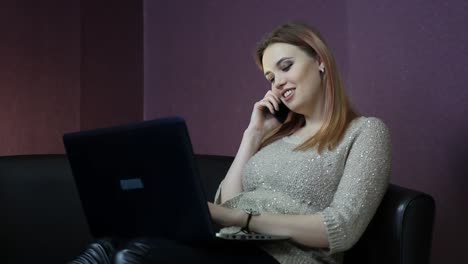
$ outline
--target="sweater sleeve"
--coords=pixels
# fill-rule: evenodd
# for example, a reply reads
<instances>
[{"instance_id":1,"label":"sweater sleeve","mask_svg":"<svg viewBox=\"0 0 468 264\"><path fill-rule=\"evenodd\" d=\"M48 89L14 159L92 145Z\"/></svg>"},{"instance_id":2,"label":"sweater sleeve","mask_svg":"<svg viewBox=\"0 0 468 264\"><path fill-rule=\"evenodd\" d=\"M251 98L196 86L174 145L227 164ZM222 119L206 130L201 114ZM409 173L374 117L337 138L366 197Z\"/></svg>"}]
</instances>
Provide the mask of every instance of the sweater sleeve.
<instances>
[{"instance_id":1,"label":"sweater sleeve","mask_svg":"<svg viewBox=\"0 0 468 264\"><path fill-rule=\"evenodd\" d=\"M329 241L329 254L345 251L353 246L359 239L374 215L385 193L388 186L391 164L391 147L389 131L385 124L380 120L376 118L369 118L363 126L360 133L351 144L346 161L343 174L331 204L321 212L324 220Z\"/></svg>"}]
</instances>

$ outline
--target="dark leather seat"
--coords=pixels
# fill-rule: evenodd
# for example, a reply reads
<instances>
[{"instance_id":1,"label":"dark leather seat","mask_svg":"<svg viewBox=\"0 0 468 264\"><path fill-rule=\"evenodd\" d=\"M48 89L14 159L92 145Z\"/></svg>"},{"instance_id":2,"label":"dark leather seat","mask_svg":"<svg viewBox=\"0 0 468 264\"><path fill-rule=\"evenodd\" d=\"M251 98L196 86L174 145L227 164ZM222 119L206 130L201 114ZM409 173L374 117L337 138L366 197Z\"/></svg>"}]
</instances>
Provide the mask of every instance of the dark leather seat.
<instances>
[{"instance_id":1,"label":"dark leather seat","mask_svg":"<svg viewBox=\"0 0 468 264\"><path fill-rule=\"evenodd\" d=\"M29 155L25 156L18 156L0 157L0 211L2 215L0 219L0 254L2 263L64 263L83 250L91 238L83 213L73 178L70 171L68 161L64 155Z\"/></svg>"},{"instance_id":2,"label":"dark leather seat","mask_svg":"<svg viewBox=\"0 0 468 264\"><path fill-rule=\"evenodd\" d=\"M87 226L66 157L62 155L28 155L18 156L0 157L0 221L0 256L3 263L64 263L79 254L92 239ZM399 263L403 264L429 263L432 232L435 210L434 200L426 194L391 184L374 218L359 242L345 254L345 263ZM233 157L202 155L197 155L197 161L207 197L212 200L219 183L226 173L233 159Z\"/></svg>"},{"instance_id":3,"label":"dark leather seat","mask_svg":"<svg viewBox=\"0 0 468 264\"><path fill-rule=\"evenodd\" d=\"M386 194L373 219L363 235L356 245L349 251L345 255L345 263L368 263L391 264L397 263L404 264L425 264L430 263L430 256L432 237L432 232L435 214L435 203L432 197L426 194L413 190L390 184Z\"/></svg>"}]
</instances>

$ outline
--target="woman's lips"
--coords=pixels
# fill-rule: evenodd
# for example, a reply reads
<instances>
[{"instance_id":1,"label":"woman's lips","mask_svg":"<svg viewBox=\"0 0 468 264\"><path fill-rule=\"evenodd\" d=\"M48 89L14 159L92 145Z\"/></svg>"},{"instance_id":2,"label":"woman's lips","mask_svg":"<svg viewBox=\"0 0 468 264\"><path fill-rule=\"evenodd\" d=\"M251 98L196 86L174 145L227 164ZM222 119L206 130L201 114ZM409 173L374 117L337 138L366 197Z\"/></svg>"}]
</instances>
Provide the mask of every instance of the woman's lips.
<instances>
[{"instance_id":1,"label":"woman's lips","mask_svg":"<svg viewBox=\"0 0 468 264\"><path fill-rule=\"evenodd\" d=\"M288 101L291 100L295 93L295 88L291 89L289 89L283 93L283 99L284 101Z\"/></svg>"}]
</instances>

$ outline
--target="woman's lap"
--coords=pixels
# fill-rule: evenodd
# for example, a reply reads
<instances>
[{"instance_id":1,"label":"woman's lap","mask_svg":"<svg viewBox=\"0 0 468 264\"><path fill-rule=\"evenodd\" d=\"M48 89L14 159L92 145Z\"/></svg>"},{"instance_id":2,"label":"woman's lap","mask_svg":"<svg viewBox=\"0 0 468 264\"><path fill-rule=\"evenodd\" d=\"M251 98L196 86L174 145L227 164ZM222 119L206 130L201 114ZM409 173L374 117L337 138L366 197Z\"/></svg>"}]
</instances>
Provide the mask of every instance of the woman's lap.
<instances>
[{"instance_id":1,"label":"woman's lap","mask_svg":"<svg viewBox=\"0 0 468 264\"><path fill-rule=\"evenodd\" d=\"M205 264L212 263L253 263L257 264L266 263L276 264L277 262L274 258L250 242L244 241L228 241L218 240L202 245L188 245L168 240L158 239L140 239L131 241L122 249L118 251L115 257L115 263L120 264L140 263L144 264L157 263L201 263Z\"/></svg>"}]
</instances>

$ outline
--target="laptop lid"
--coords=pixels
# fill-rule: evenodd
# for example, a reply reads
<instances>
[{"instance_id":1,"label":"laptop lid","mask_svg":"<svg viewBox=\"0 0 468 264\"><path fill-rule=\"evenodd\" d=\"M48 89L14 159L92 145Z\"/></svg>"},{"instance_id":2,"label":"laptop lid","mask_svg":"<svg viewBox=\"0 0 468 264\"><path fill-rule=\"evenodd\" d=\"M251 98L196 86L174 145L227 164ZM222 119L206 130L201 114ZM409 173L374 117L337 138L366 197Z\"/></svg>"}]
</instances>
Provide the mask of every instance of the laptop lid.
<instances>
[{"instance_id":1,"label":"laptop lid","mask_svg":"<svg viewBox=\"0 0 468 264\"><path fill-rule=\"evenodd\" d=\"M115 236L129 238L147 236L165 238L188 242L214 239L214 233L205 195L199 177L187 128L184 120L179 117L171 117L132 124L65 134L63 138L65 147L91 233L95 237Z\"/></svg>"}]
</instances>

